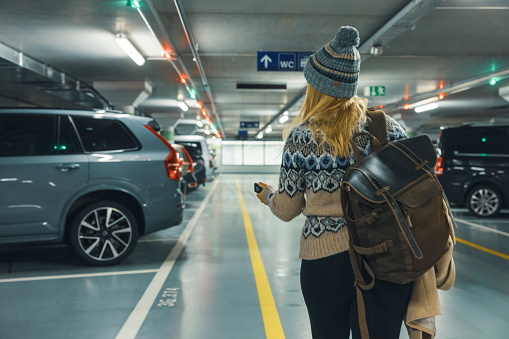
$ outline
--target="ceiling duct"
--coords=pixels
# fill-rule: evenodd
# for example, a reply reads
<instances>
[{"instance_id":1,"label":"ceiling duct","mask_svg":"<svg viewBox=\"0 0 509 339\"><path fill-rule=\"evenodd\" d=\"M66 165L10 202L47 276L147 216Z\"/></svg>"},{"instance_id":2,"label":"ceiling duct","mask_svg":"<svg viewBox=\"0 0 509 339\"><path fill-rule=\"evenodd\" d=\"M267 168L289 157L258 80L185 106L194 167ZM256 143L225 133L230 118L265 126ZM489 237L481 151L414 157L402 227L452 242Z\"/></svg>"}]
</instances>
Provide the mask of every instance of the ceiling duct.
<instances>
[{"instance_id":1,"label":"ceiling duct","mask_svg":"<svg viewBox=\"0 0 509 339\"><path fill-rule=\"evenodd\" d=\"M11 98L21 97L27 97L20 104L25 105L29 104L34 106L60 108L87 108L108 109L110 105L107 100L103 97L92 87L46 64L32 58L19 51L15 50L10 47L0 43L0 81L5 84L12 84L12 89L19 89L17 93L12 93ZM23 94L31 91L39 92L42 94L28 97ZM48 100L52 96L59 99ZM40 97L45 99L39 102Z\"/></svg>"},{"instance_id":2,"label":"ceiling duct","mask_svg":"<svg viewBox=\"0 0 509 339\"><path fill-rule=\"evenodd\" d=\"M286 90L287 88L286 84L279 84L259 83L237 83L236 87L238 91L239 90Z\"/></svg>"}]
</instances>

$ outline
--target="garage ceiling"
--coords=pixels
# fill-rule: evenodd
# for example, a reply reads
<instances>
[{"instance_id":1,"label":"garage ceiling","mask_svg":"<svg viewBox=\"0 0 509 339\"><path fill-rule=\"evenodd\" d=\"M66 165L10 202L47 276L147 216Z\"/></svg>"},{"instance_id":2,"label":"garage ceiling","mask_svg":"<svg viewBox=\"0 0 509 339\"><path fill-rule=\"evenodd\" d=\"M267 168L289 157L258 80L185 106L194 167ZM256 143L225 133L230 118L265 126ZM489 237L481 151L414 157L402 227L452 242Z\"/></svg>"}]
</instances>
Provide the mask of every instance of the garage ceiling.
<instances>
[{"instance_id":1,"label":"garage ceiling","mask_svg":"<svg viewBox=\"0 0 509 339\"><path fill-rule=\"evenodd\" d=\"M283 0L272 1L222 0L153 0L139 1L140 8L128 7L128 1L23 0L13 1L1 0L0 23L0 107L106 108L154 116L168 130L177 123L176 130L181 133L205 133L206 129L193 124L194 119L204 119L196 101L201 100L217 131L226 139L238 138L241 121L259 121L259 128L248 129L248 138L252 139L270 124L273 131L264 135L264 139L279 138L287 123L279 123L279 117L287 110L291 119L298 114L306 83L301 71L257 71L257 52L313 52L332 39L341 25L353 25L360 31L362 60L358 94L364 96L366 86L385 86L385 96L367 96L371 106L381 106L411 131L436 135L441 126L480 121L507 121L509 102L501 96L509 85L509 0L425 0L419 1L389 0L385 1ZM124 33L145 58L145 63L139 67L115 44L115 35ZM441 94L446 94L436 110L421 113L403 109L405 104L411 104ZM239 83L264 87L283 85L284 89L237 89ZM182 100L191 108L185 113L176 105ZM197 99L189 97L192 90L196 91ZM165 50L173 61L161 56ZM185 85L180 82L180 76L187 78ZM377 47L378 54L374 56L372 46ZM495 85L488 84L493 78L497 81Z\"/></svg>"}]
</instances>

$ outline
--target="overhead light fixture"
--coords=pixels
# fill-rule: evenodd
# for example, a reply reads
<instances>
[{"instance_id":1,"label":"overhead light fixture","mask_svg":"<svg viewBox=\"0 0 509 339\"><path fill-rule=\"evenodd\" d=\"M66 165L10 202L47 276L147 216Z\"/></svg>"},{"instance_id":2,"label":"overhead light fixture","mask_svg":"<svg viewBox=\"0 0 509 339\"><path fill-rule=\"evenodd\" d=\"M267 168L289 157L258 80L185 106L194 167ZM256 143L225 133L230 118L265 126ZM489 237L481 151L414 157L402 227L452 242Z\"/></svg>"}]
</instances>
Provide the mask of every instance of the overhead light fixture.
<instances>
[{"instance_id":1,"label":"overhead light fixture","mask_svg":"<svg viewBox=\"0 0 509 339\"><path fill-rule=\"evenodd\" d=\"M413 103L409 105L409 108L412 109L429 104L437 102L440 99L436 96L433 96L433 97L423 100Z\"/></svg>"},{"instance_id":2,"label":"overhead light fixture","mask_svg":"<svg viewBox=\"0 0 509 339\"><path fill-rule=\"evenodd\" d=\"M258 140L259 139L262 139L263 138L263 134L261 133L257 135Z\"/></svg>"},{"instance_id":3,"label":"overhead light fixture","mask_svg":"<svg viewBox=\"0 0 509 339\"><path fill-rule=\"evenodd\" d=\"M188 111L188 106L182 101L178 101L177 104L184 112Z\"/></svg>"},{"instance_id":4,"label":"overhead light fixture","mask_svg":"<svg viewBox=\"0 0 509 339\"><path fill-rule=\"evenodd\" d=\"M281 124L286 122L286 120L287 122L289 118L288 115L284 115L280 117L279 121Z\"/></svg>"},{"instance_id":5,"label":"overhead light fixture","mask_svg":"<svg viewBox=\"0 0 509 339\"><path fill-rule=\"evenodd\" d=\"M414 110L416 113L420 113L425 111L432 110L438 108L438 103L434 102L436 103L432 103L421 106L416 107Z\"/></svg>"},{"instance_id":6,"label":"overhead light fixture","mask_svg":"<svg viewBox=\"0 0 509 339\"><path fill-rule=\"evenodd\" d=\"M203 127L204 126L202 122L199 120L198 121L197 119L196 124L198 127Z\"/></svg>"},{"instance_id":7,"label":"overhead light fixture","mask_svg":"<svg viewBox=\"0 0 509 339\"><path fill-rule=\"evenodd\" d=\"M205 130L205 134L208 135L210 135L210 131L209 130Z\"/></svg>"},{"instance_id":8,"label":"overhead light fixture","mask_svg":"<svg viewBox=\"0 0 509 339\"><path fill-rule=\"evenodd\" d=\"M142 66L145 62L144 58L132 44L127 38L124 34L118 33L120 34L117 34L115 39L117 44L121 47L124 51L138 66Z\"/></svg>"},{"instance_id":9,"label":"overhead light fixture","mask_svg":"<svg viewBox=\"0 0 509 339\"><path fill-rule=\"evenodd\" d=\"M265 131L267 134L272 132L272 127L270 126L268 126Z\"/></svg>"}]
</instances>

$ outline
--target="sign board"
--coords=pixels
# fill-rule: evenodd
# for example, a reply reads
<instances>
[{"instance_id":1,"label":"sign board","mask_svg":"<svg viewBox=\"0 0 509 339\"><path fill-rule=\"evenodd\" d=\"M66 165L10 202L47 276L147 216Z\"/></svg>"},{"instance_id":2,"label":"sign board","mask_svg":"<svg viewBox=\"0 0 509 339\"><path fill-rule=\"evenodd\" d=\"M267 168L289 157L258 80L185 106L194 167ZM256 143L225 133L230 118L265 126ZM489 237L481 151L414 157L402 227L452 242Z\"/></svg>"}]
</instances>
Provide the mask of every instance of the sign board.
<instances>
[{"instance_id":1,"label":"sign board","mask_svg":"<svg viewBox=\"0 0 509 339\"><path fill-rule=\"evenodd\" d=\"M314 53L311 52L257 52L257 71L303 71L305 65L310 56Z\"/></svg>"},{"instance_id":2,"label":"sign board","mask_svg":"<svg viewBox=\"0 0 509 339\"><path fill-rule=\"evenodd\" d=\"M364 89L364 96L385 96L385 86L366 86Z\"/></svg>"},{"instance_id":3,"label":"sign board","mask_svg":"<svg viewBox=\"0 0 509 339\"><path fill-rule=\"evenodd\" d=\"M242 129L255 128L259 128L259 121L240 121L240 128Z\"/></svg>"}]
</instances>

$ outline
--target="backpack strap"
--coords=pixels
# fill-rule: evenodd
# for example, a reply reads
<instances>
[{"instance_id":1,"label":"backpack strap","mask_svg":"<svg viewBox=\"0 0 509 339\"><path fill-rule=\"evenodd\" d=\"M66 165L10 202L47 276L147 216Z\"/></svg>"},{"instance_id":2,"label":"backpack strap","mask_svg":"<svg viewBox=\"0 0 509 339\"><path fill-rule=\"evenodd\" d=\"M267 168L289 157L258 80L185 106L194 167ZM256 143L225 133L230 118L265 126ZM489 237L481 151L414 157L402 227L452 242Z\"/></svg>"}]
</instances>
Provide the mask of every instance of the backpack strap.
<instances>
[{"instance_id":1,"label":"backpack strap","mask_svg":"<svg viewBox=\"0 0 509 339\"><path fill-rule=\"evenodd\" d=\"M372 148L373 146L372 153L382 146L388 143L388 130L386 116L385 112L381 110L376 110L373 108L368 108L366 114L371 120L369 123L369 131L379 142L381 146L373 145L372 144Z\"/></svg>"}]
</instances>

